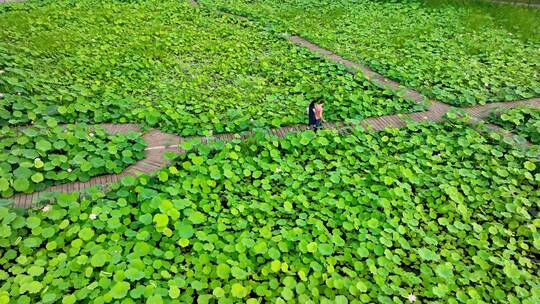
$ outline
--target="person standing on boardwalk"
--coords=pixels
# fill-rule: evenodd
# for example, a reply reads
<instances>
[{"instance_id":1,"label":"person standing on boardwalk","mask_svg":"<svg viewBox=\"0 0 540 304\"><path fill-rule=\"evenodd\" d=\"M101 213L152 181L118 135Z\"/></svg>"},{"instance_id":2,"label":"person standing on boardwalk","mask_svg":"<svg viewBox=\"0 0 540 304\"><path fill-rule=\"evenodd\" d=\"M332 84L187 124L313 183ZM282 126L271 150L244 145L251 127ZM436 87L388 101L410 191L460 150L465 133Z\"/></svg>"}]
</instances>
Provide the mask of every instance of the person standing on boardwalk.
<instances>
[{"instance_id":1,"label":"person standing on boardwalk","mask_svg":"<svg viewBox=\"0 0 540 304\"><path fill-rule=\"evenodd\" d=\"M316 124L315 105L315 100L312 100L307 108L308 120L308 125L312 130L316 131Z\"/></svg>"},{"instance_id":2,"label":"person standing on boardwalk","mask_svg":"<svg viewBox=\"0 0 540 304\"><path fill-rule=\"evenodd\" d=\"M315 119L315 131L316 131L320 128L322 128L322 122L324 121L323 114L323 110L324 100L320 99L318 103L316 103L314 107Z\"/></svg>"},{"instance_id":3,"label":"person standing on boardwalk","mask_svg":"<svg viewBox=\"0 0 540 304\"><path fill-rule=\"evenodd\" d=\"M312 100L307 109L308 119L308 123L309 127L315 131L322 127L323 115L323 108L324 102L321 100Z\"/></svg>"}]
</instances>

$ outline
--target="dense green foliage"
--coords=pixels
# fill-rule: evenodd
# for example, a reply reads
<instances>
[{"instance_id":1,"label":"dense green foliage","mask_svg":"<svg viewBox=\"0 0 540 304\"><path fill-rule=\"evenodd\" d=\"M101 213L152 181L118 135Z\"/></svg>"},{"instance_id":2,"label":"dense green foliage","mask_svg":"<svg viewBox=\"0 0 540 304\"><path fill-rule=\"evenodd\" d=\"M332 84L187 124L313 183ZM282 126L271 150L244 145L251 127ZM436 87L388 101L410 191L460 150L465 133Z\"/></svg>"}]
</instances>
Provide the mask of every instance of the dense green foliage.
<instances>
[{"instance_id":1,"label":"dense green foliage","mask_svg":"<svg viewBox=\"0 0 540 304\"><path fill-rule=\"evenodd\" d=\"M463 22L466 27L481 31L485 28L491 28L495 27L505 29L515 35L515 37L524 41L540 41L540 32L536 29L540 18L540 10L532 9L521 6L514 6L504 2L496 3L490 0L419 0L424 4L435 9L445 6L456 6L467 9L467 14L463 16Z\"/></svg>"},{"instance_id":2,"label":"dense green foliage","mask_svg":"<svg viewBox=\"0 0 540 304\"><path fill-rule=\"evenodd\" d=\"M519 135L523 137L534 144L540 145L540 109L525 107L520 108L515 108L499 112L495 112L490 118L492 122L500 125L507 130Z\"/></svg>"},{"instance_id":3,"label":"dense green foliage","mask_svg":"<svg viewBox=\"0 0 540 304\"><path fill-rule=\"evenodd\" d=\"M26 4L0 9L0 67L4 65L0 82L0 91L6 95L0 101L0 123L22 124L45 115L51 115L63 122L139 121L166 131L187 135L202 134L211 130L219 132L244 130L262 126L306 123L305 109L311 98L321 96L327 98L326 115L327 120L351 119L402 112L411 112L420 107L412 101L403 99L369 82L361 75L355 76L347 73L343 67L326 61L249 21L203 12L177 0L124 2L88 0L84 1L53 1L42 4Z\"/></svg>"},{"instance_id":4,"label":"dense green foliage","mask_svg":"<svg viewBox=\"0 0 540 304\"><path fill-rule=\"evenodd\" d=\"M207 146L184 140L181 148L186 151L152 178L126 176L108 192L54 194L44 199L48 204L32 210L0 209L0 303L235 303L406 303L408 295L423 303L512 303L531 304L540 303L539 255L540 150L515 148L496 134L481 133L463 122L453 120L441 124L427 123L376 132L355 129L345 136L329 131L296 133L281 139L258 134L244 141L210 142ZM120 1L72 0L0 6L0 193L3 197L110 172L118 172L143 156L144 145L138 134L112 135L84 123L135 121L185 135L250 129L256 127L304 122L307 102L314 97L326 98L326 119L337 120L412 111L422 107L320 58L276 35L289 29L351 58L364 61L380 72L450 103L466 104L539 95L539 56L533 41L511 36L504 28L467 28L464 15L473 16L467 8L430 8L408 1L377 2L373 1L204 1L214 7L223 7L258 18L257 22L226 16L214 10L194 8L178 0ZM493 121L534 141L538 139L538 111L520 108L492 117ZM497 24L487 16L476 24Z\"/></svg>"},{"instance_id":5,"label":"dense green foliage","mask_svg":"<svg viewBox=\"0 0 540 304\"><path fill-rule=\"evenodd\" d=\"M505 12L514 10L491 9L486 13L484 6L435 5L425 5L420 1L396 1L344 0L340 1L326 0L315 1L305 0L272 1L268 0L202 0L206 6L244 15L274 26L278 30L296 33L326 48L357 62L362 62L377 71L409 87L415 88L426 95L456 105L467 105L500 100L512 100L540 96L540 34L537 29L540 22L540 11L529 11L525 14L504 18ZM514 34L512 23L517 24L519 20L526 20L530 27L525 24L518 27L523 35ZM525 40L525 28L532 32Z\"/></svg>"},{"instance_id":6,"label":"dense green foliage","mask_svg":"<svg viewBox=\"0 0 540 304\"><path fill-rule=\"evenodd\" d=\"M423 303L479 303L502 302L531 304L540 302L540 291L537 259L540 248L539 220L535 219L540 198L540 163L537 156L513 148L495 137L485 137L473 129L457 123L417 125L374 133L355 129L347 137L323 130L317 137L312 131L291 135L282 140L260 137L250 141L194 146L188 141L183 146L188 152L152 179L127 177L112 192L77 201L77 195L61 194L55 204L21 215L0 207L0 297L23 303L51 302L76 303L98 303L111 302L134 303L217 302L336 303L405 303L407 294L413 294Z\"/></svg>"},{"instance_id":7,"label":"dense green foliage","mask_svg":"<svg viewBox=\"0 0 540 304\"><path fill-rule=\"evenodd\" d=\"M144 157L144 144L139 133L130 133L126 135L110 135L100 128L91 128L84 124L61 126L57 126L53 119L48 119L48 125L39 125L17 129L5 127L0 128L0 197L8 197L17 192L31 192L41 190L49 186L78 180L83 181L87 180L91 177L108 173L118 173L131 164Z\"/></svg>"}]
</instances>

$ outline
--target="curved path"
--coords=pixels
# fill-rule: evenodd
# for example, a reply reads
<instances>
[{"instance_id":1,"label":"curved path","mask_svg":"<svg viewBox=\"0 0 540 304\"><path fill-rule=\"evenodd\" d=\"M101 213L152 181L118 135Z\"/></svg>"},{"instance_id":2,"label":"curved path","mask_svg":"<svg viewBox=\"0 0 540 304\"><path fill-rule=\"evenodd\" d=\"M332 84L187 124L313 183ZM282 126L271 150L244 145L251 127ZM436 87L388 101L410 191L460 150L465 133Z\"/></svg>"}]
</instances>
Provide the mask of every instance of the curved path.
<instances>
[{"instance_id":1,"label":"curved path","mask_svg":"<svg viewBox=\"0 0 540 304\"><path fill-rule=\"evenodd\" d=\"M105 175L94 177L85 182L74 182L50 187L38 192L27 194L17 194L9 199L14 201L13 207L26 208L32 207L34 202L38 201L46 192L67 192L80 191L93 186L106 186L118 181L125 176L135 176L142 173L151 174L169 163L164 157L165 152L172 151L179 153L185 152L180 148L181 142L194 138L188 138L166 133L156 129L150 129L143 137L149 146L145 149L145 158L126 168L122 173ZM447 111L452 108L443 104L435 103L430 106L428 111L368 118L355 123L374 130L381 130L388 127L403 127L410 121L438 121L442 120ZM491 110L498 108L509 108L526 105L540 108L540 98L533 99L489 104L461 109L472 117L478 119L482 119L488 116ZM135 124L102 124L101 126L111 133L126 133L130 131L137 131L141 129ZM283 138L287 133L304 131L308 128L304 125L282 127L268 130L270 134ZM197 137L203 144L210 140L230 141L236 138L243 138L248 137L249 133L241 136L233 133L224 133L209 137ZM351 126L341 123L325 123L325 129L332 129L345 130ZM506 136L510 136L510 134L491 124L490 128L500 131Z\"/></svg>"},{"instance_id":2,"label":"curved path","mask_svg":"<svg viewBox=\"0 0 540 304\"><path fill-rule=\"evenodd\" d=\"M182 142L189 139L172 134L165 133L156 129L150 129L143 137L148 146L145 150L145 158L126 168L122 173L105 175L94 177L85 182L74 182L50 187L38 192L27 194L17 194L8 199L15 201L12 207L29 208L46 193L53 192L67 192L80 191L93 186L105 187L120 180L124 176L135 176L139 174L151 174L169 163L164 157L165 152L172 151L179 153L183 153L180 147ZM421 94L381 75L364 66L345 59L340 56L313 43L299 36L291 36L287 39L296 44L308 48L332 61L342 64L354 73L360 71L372 81L396 91L402 91L405 97L412 99L419 103L428 102L429 106L427 111L405 114L399 114L367 118L353 123L375 130L379 130L389 127L403 127L410 121L441 121L445 115L453 107L436 100L430 100ZM487 117L491 110L498 108L509 108L526 105L540 108L540 98L507 102L499 102L464 108L459 108L475 119L483 119ZM109 133L125 133L129 131L140 131L138 124L101 124ZM197 138L203 143L212 140L230 141L236 138L244 138L249 136L249 133L241 135L230 133L217 134L213 137L201 137ZM303 125L283 127L269 130L270 134L283 138L287 133L304 131L307 127ZM343 123L325 123L325 129L332 129L345 130L351 126ZM493 125L487 125L492 129L510 138L511 134ZM198 5L196 1L190 0L191 5Z\"/></svg>"},{"instance_id":3,"label":"curved path","mask_svg":"<svg viewBox=\"0 0 540 304\"><path fill-rule=\"evenodd\" d=\"M509 5L525 7L527 8L540 9L540 3L535 3L521 2L517 2L509 0L486 0L489 2L500 5Z\"/></svg>"}]
</instances>

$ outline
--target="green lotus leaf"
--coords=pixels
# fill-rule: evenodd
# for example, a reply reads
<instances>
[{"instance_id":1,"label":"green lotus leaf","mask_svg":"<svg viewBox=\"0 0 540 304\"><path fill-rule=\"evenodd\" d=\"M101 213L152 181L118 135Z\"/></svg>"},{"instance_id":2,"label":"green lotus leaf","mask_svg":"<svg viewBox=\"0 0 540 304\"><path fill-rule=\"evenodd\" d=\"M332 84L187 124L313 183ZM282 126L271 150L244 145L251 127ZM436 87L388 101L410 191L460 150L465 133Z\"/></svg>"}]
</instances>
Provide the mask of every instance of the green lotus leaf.
<instances>
[{"instance_id":1,"label":"green lotus leaf","mask_svg":"<svg viewBox=\"0 0 540 304\"><path fill-rule=\"evenodd\" d=\"M85 161L81 163L80 166L81 171L86 172L92 169L92 163L89 162L89 161Z\"/></svg>"},{"instance_id":2,"label":"green lotus leaf","mask_svg":"<svg viewBox=\"0 0 540 304\"><path fill-rule=\"evenodd\" d=\"M145 213L147 214L142 214L139 219L139 221L145 225L147 225L151 224L153 219L151 214Z\"/></svg>"},{"instance_id":3,"label":"green lotus leaf","mask_svg":"<svg viewBox=\"0 0 540 304\"><path fill-rule=\"evenodd\" d=\"M110 291L111 295L114 299L123 299L121 298L127 297L126 296L130 289L130 285L128 282L122 281L120 282L118 282L112 287Z\"/></svg>"},{"instance_id":4,"label":"green lotus leaf","mask_svg":"<svg viewBox=\"0 0 540 304\"><path fill-rule=\"evenodd\" d=\"M245 279L247 276L247 272L240 268L241 267L234 266L231 268L231 272L232 276L238 279Z\"/></svg>"},{"instance_id":5,"label":"green lotus leaf","mask_svg":"<svg viewBox=\"0 0 540 304\"><path fill-rule=\"evenodd\" d=\"M534 171L536 169L536 165L533 162L527 161L524 164L524 166L526 169L530 171Z\"/></svg>"},{"instance_id":6,"label":"green lotus leaf","mask_svg":"<svg viewBox=\"0 0 540 304\"><path fill-rule=\"evenodd\" d=\"M445 263L437 266L435 270L438 276L446 280L452 279L454 275L452 269L452 265L449 263Z\"/></svg>"},{"instance_id":7,"label":"green lotus leaf","mask_svg":"<svg viewBox=\"0 0 540 304\"><path fill-rule=\"evenodd\" d=\"M87 241L91 239L95 234L94 230L91 228L88 227L81 229L78 234L78 235L82 240Z\"/></svg>"},{"instance_id":8,"label":"green lotus leaf","mask_svg":"<svg viewBox=\"0 0 540 304\"><path fill-rule=\"evenodd\" d=\"M39 151L44 151L44 152L48 151L52 148L52 144L46 140L42 139L38 141L37 141L35 145L36 149L41 150Z\"/></svg>"},{"instance_id":9,"label":"green lotus leaf","mask_svg":"<svg viewBox=\"0 0 540 304\"><path fill-rule=\"evenodd\" d=\"M77 299L75 295L67 295L62 298L62 304L72 304L76 303Z\"/></svg>"},{"instance_id":10,"label":"green lotus leaf","mask_svg":"<svg viewBox=\"0 0 540 304\"><path fill-rule=\"evenodd\" d=\"M521 273L519 269L516 265L511 262L506 262L503 268L504 274L514 282L519 282L521 277Z\"/></svg>"},{"instance_id":11,"label":"green lotus leaf","mask_svg":"<svg viewBox=\"0 0 540 304\"><path fill-rule=\"evenodd\" d=\"M334 251L334 249L332 245L330 244L325 244L323 243L318 245L318 252L322 254L323 255L331 255Z\"/></svg>"},{"instance_id":12,"label":"green lotus leaf","mask_svg":"<svg viewBox=\"0 0 540 304\"><path fill-rule=\"evenodd\" d=\"M41 222L41 220L40 218L35 216L32 216L26 219L26 225L30 228L34 228L39 226Z\"/></svg>"},{"instance_id":13,"label":"green lotus leaf","mask_svg":"<svg viewBox=\"0 0 540 304\"><path fill-rule=\"evenodd\" d=\"M39 173L36 173L31 176L31 180L36 183L39 183L43 181L44 179L44 178L43 174L42 174L38 172Z\"/></svg>"},{"instance_id":14,"label":"green lotus leaf","mask_svg":"<svg viewBox=\"0 0 540 304\"><path fill-rule=\"evenodd\" d=\"M363 281L358 281L355 286L359 291L363 293L367 292L368 288L368 285Z\"/></svg>"},{"instance_id":15,"label":"green lotus leaf","mask_svg":"<svg viewBox=\"0 0 540 304\"><path fill-rule=\"evenodd\" d=\"M281 252L277 248L273 247L269 249L268 249L267 253L270 258L274 260L278 260L281 256Z\"/></svg>"},{"instance_id":16,"label":"green lotus leaf","mask_svg":"<svg viewBox=\"0 0 540 304\"><path fill-rule=\"evenodd\" d=\"M151 295L146 302L148 304L163 304L164 302L161 296L162 295Z\"/></svg>"},{"instance_id":17,"label":"green lotus leaf","mask_svg":"<svg viewBox=\"0 0 540 304\"><path fill-rule=\"evenodd\" d=\"M171 298L174 299L178 298L180 296L180 292L181 293L179 288L175 286L171 286L168 293Z\"/></svg>"},{"instance_id":18,"label":"green lotus leaf","mask_svg":"<svg viewBox=\"0 0 540 304\"><path fill-rule=\"evenodd\" d=\"M194 211L189 217L189 220L194 224L201 224L205 222L206 220L206 216L202 213L198 211Z\"/></svg>"},{"instance_id":19,"label":"green lotus leaf","mask_svg":"<svg viewBox=\"0 0 540 304\"><path fill-rule=\"evenodd\" d=\"M336 304L348 304L348 300L345 296L341 295L337 295L339 296L336 296L334 301L335 301Z\"/></svg>"},{"instance_id":20,"label":"green lotus leaf","mask_svg":"<svg viewBox=\"0 0 540 304\"><path fill-rule=\"evenodd\" d=\"M191 238L194 234L194 230L192 225L188 223L184 222L179 222L181 223L175 224L176 231L175 229L177 235L183 238Z\"/></svg>"},{"instance_id":21,"label":"green lotus leaf","mask_svg":"<svg viewBox=\"0 0 540 304\"><path fill-rule=\"evenodd\" d=\"M192 161L194 165L202 165L204 162L204 158L199 156L194 156L196 157L193 157Z\"/></svg>"},{"instance_id":22,"label":"green lotus leaf","mask_svg":"<svg viewBox=\"0 0 540 304\"><path fill-rule=\"evenodd\" d=\"M160 171L158 175L159 180L163 182L166 182L167 181L169 177L167 173L168 172L162 171Z\"/></svg>"},{"instance_id":23,"label":"green lotus leaf","mask_svg":"<svg viewBox=\"0 0 540 304\"><path fill-rule=\"evenodd\" d=\"M444 297L449 291L448 286L444 284L440 284L440 282L438 285L433 287L432 290L434 295L440 298Z\"/></svg>"},{"instance_id":24,"label":"green lotus leaf","mask_svg":"<svg viewBox=\"0 0 540 304\"><path fill-rule=\"evenodd\" d=\"M29 292L27 293L33 294L37 293L41 291L43 287L43 284L40 282L34 281L30 281L30 282L25 284L20 288L25 289Z\"/></svg>"},{"instance_id":25,"label":"green lotus leaf","mask_svg":"<svg viewBox=\"0 0 540 304\"><path fill-rule=\"evenodd\" d=\"M2 192L8 190L10 186L9 183L8 179L4 178L5 177L0 177L0 192Z\"/></svg>"},{"instance_id":26,"label":"green lotus leaf","mask_svg":"<svg viewBox=\"0 0 540 304\"><path fill-rule=\"evenodd\" d=\"M215 297L220 298L224 297L225 296L225 292L223 288L219 287L216 287L213 291L212 293Z\"/></svg>"},{"instance_id":27,"label":"green lotus leaf","mask_svg":"<svg viewBox=\"0 0 540 304\"><path fill-rule=\"evenodd\" d=\"M15 179L13 183L13 188L17 191L23 192L28 190L30 186L30 184L28 180L26 179Z\"/></svg>"},{"instance_id":28,"label":"green lotus leaf","mask_svg":"<svg viewBox=\"0 0 540 304\"><path fill-rule=\"evenodd\" d=\"M34 276L32 277L39 276L44 272L44 268L40 266L34 265L30 267L29 267L27 271L29 275Z\"/></svg>"},{"instance_id":29,"label":"green lotus leaf","mask_svg":"<svg viewBox=\"0 0 540 304\"><path fill-rule=\"evenodd\" d=\"M156 227L161 228L165 227L168 225L169 221L169 217L165 214L157 214L153 216L153 221L156 225Z\"/></svg>"},{"instance_id":30,"label":"green lotus leaf","mask_svg":"<svg viewBox=\"0 0 540 304\"><path fill-rule=\"evenodd\" d=\"M307 250L312 253L317 251L317 246L318 246L316 242L310 242L307 246Z\"/></svg>"},{"instance_id":31,"label":"green lotus leaf","mask_svg":"<svg viewBox=\"0 0 540 304\"><path fill-rule=\"evenodd\" d=\"M8 238L11 234L11 230L10 226L9 226L5 224L0 224L0 237L3 238Z\"/></svg>"},{"instance_id":32,"label":"green lotus leaf","mask_svg":"<svg viewBox=\"0 0 540 304\"><path fill-rule=\"evenodd\" d=\"M101 267L103 266L110 261L111 257L111 256L108 252L104 250L100 250L92 256L90 262L92 266L97 267Z\"/></svg>"},{"instance_id":33,"label":"green lotus leaf","mask_svg":"<svg viewBox=\"0 0 540 304\"><path fill-rule=\"evenodd\" d=\"M231 287L231 294L233 297L240 298L244 298L248 293L248 289L245 288L245 287L238 283L234 283Z\"/></svg>"},{"instance_id":34,"label":"green lotus leaf","mask_svg":"<svg viewBox=\"0 0 540 304\"><path fill-rule=\"evenodd\" d=\"M150 237L150 233L147 231L139 231L137 234L136 238L139 240L145 241L149 239Z\"/></svg>"},{"instance_id":35,"label":"green lotus leaf","mask_svg":"<svg viewBox=\"0 0 540 304\"><path fill-rule=\"evenodd\" d=\"M125 186L132 186L136 185L137 179L135 177L131 176L124 176L121 180L121 184Z\"/></svg>"},{"instance_id":36,"label":"green lotus leaf","mask_svg":"<svg viewBox=\"0 0 540 304\"><path fill-rule=\"evenodd\" d=\"M271 265L271 270L274 272L279 272L281 269L281 262L278 260L274 260L273 262L272 260L270 267Z\"/></svg>"},{"instance_id":37,"label":"green lotus leaf","mask_svg":"<svg viewBox=\"0 0 540 304\"><path fill-rule=\"evenodd\" d=\"M21 179L26 179L31 177L33 173L32 170L29 169L24 167L20 167L13 171L13 174L16 178Z\"/></svg>"},{"instance_id":38,"label":"green lotus leaf","mask_svg":"<svg viewBox=\"0 0 540 304\"><path fill-rule=\"evenodd\" d=\"M284 287L281 292L281 296L287 301L288 301L292 300L294 296L294 292L289 288L288 287Z\"/></svg>"},{"instance_id":39,"label":"green lotus leaf","mask_svg":"<svg viewBox=\"0 0 540 304\"><path fill-rule=\"evenodd\" d=\"M431 261L435 261L439 260L439 256L434 252L431 250L427 248L420 248L419 250L418 248L418 253L423 260Z\"/></svg>"},{"instance_id":40,"label":"green lotus leaf","mask_svg":"<svg viewBox=\"0 0 540 304\"><path fill-rule=\"evenodd\" d=\"M216 269L216 273L219 278L226 280L229 278L230 270L230 269L229 265L225 264L219 264Z\"/></svg>"}]
</instances>

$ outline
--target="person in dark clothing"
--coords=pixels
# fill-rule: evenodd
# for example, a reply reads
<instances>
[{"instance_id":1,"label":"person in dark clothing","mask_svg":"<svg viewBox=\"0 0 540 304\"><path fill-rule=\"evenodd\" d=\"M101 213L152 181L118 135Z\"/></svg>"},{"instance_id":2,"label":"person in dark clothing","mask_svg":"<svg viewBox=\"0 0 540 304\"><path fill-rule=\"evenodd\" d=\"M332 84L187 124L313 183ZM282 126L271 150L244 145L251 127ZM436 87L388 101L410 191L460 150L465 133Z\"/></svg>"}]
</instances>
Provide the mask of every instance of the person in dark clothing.
<instances>
[{"instance_id":1,"label":"person in dark clothing","mask_svg":"<svg viewBox=\"0 0 540 304\"><path fill-rule=\"evenodd\" d=\"M316 130L322 128L322 123L324 120L323 116L323 112L324 100L319 100L318 103L315 104L314 109L316 124Z\"/></svg>"},{"instance_id":2,"label":"person in dark clothing","mask_svg":"<svg viewBox=\"0 0 540 304\"><path fill-rule=\"evenodd\" d=\"M317 130L322 128L322 122L324 121L323 116L323 110L324 100L320 99L313 99L307 109L308 119L308 126L316 132Z\"/></svg>"},{"instance_id":3,"label":"person in dark clothing","mask_svg":"<svg viewBox=\"0 0 540 304\"><path fill-rule=\"evenodd\" d=\"M315 114L315 104L316 106L315 100L312 100L307 108L308 120L308 126L315 131L317 130L317 122Z\"/></svg>"}]
</instances>

